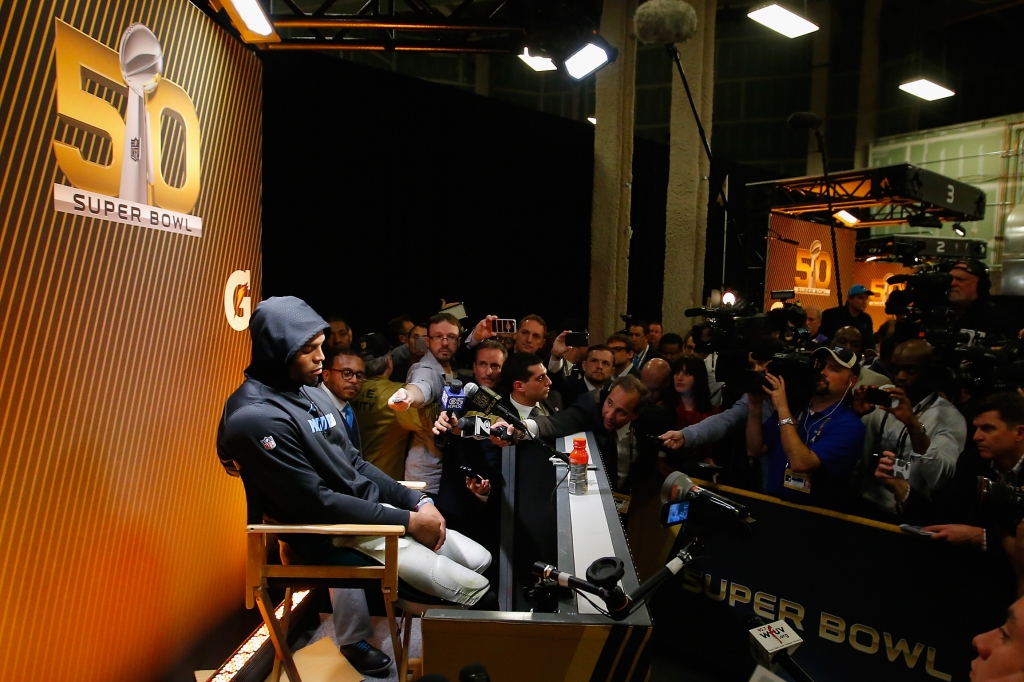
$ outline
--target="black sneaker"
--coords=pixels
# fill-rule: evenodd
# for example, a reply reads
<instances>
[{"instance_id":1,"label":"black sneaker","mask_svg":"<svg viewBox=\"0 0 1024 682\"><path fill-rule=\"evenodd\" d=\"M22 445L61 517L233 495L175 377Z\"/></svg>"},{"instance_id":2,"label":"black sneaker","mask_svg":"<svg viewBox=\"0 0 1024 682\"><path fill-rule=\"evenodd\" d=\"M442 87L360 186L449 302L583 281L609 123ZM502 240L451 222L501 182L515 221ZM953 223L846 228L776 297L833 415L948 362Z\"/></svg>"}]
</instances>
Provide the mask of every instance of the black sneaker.
<instances>
[{"instance_id":1,"label":"black sneaker","mask_svg":"<svg viewBox=\"0 0 1024 682\"><path fill-rule=\"evenodd\" d=\"M339 647L342 653L357 671L362 674L374 677L386 677L392 662L390 656L363 640L356 643Z\"/></svg>"}]
</instances>

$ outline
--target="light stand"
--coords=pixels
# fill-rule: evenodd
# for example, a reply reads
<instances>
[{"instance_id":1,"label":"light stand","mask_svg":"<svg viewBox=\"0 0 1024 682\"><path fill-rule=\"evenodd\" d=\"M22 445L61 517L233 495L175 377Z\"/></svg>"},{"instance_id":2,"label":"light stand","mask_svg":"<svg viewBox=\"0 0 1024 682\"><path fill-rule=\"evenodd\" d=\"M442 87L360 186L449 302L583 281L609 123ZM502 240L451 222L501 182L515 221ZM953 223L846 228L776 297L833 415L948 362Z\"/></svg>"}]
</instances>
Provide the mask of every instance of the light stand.
<instances>
[{"instance_id":1,"label":"light stand","mask_svg":"<svg viewBox=\"0 0 1024 682\"><path fill-rule=\"evenodd\" d=\"M843 307L843 301L840 271L840 261L837 247L836 228L832 200L832 188L829 176L827 153L824 135L819 127L814 129L814 133L822 159L823 175L825 186L828 215L834 263L833 267L836 279L838 307Z\"/></svg>"}]
</instances>

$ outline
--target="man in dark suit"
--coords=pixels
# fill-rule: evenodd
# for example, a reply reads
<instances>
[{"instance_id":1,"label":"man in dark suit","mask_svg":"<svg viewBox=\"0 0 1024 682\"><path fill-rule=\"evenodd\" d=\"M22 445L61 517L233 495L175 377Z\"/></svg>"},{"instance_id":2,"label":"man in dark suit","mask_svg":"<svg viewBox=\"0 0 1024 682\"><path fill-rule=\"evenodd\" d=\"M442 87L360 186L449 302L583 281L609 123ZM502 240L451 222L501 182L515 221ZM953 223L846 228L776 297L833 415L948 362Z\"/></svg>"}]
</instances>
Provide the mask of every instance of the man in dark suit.
<instances>
[{"instance_id":1,"label":"man in dark suit","mask_svg":"<svg viewBox=\"0 0 1024 682\"><path fill-rule=\"evenodd\" d=\"M612 350L614 357L614 367L612 377L613 379L628 375L634 376L635 378L640 379L640 371L633 365L633 359L635 356L635 350L632 339L626 334L620 333L616 333L609 337L607 341L607 346Z\"/></svg>"},{"instance_id":2,"label":"man in dark suit","mask_svg":"<svg viewBox=\"0 0 1024 682\"><path fill-rule=\"evenodd\" d=\"M644 320L638 318L634 318L629 322L627 331L634 348L634 354L632 361L635 368L640 372L649 360L659 356L655 347L651 346L648 340L648 336L650 329L650 325Z\"/></svg>"},{"instance_id":3,"label":"man in dark suit","mask_svg":"<svg viewBox=\"0 0 1024 682\"><path fill-rule=\"evenodd\" d=\"M502 370L508 389L508 406L518 411L521 419L539 416L546 416L559 412L562 407L562 398L559 393L551 391L552 381L542 358L532 353L515 353L509 359Z\"/></svg>"},{"instance_id":4,"label":"man in dark suit","mask_svg":"<svg viewBox=\"0 0 1024 682\"><path fill-rule=\"evenodd\" d=\"M534 435L543 438L552 438L566 436L583 431L593 431L608 478L613 490L623 492L628 491L628 478L631 466L645 448L654 447L653 439L646 438L633 426L648 404L648 391L641 381L627 374L615 380L607 390L593 391L583 396L572 406L554 415L531 418L527 423Z\"/></svg>"},{"instance_id":5,"label":"man in dark suit","mask_svg":"<svg viewBox=\"0 0 1024 682\"><path fill-rule=\"evenodd\" d=\"M548 365L548 375L552 382L552 388L561 395L563 406L570 406L582 395L590 391L604 388L613 377L614 354L606 345L600 344L589 347L582 363L574 365L569 376L563 374L563 355L569 350L565 343L565 331L553 342L551 359Z\"/></svg>"},{"instance_id":6,"label":"man in dark suit","mask_svg":"<svg viewBox=\"0 0 1024 682\"><path fill-rule=\"evenodd\" d=\"M320 386L329 397L343 417L343 423L350 441L356 449L362 449L361 438L351 401L359 394L366 377L364 362L354 351L346 349L336 349L327 353L323 365L323 382Z\"/></svg>"}]
</instances>

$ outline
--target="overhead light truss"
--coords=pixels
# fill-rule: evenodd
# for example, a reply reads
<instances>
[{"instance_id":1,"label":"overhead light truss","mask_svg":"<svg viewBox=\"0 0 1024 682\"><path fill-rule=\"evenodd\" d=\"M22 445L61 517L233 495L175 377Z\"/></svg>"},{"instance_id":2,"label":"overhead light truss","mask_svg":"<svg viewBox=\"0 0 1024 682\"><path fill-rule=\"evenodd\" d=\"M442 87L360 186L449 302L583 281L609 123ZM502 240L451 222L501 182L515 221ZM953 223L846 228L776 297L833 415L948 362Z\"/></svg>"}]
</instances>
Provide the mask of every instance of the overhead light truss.
<instances>
[{"instance_id":1,"label":"overhead light truss","mask_svg":"<svg viewBox=\"0 0 1024 682\"><path fill-rule=\"evenodd\" d=\"M879 168L830 173L828 186L823 176L806 177L749 184L761 205L768 204L771 212L825 224L830 224L828 200L830 194L833 212L846 211L858 219L857 228L905 224L912 218L928 215L945 222L964 222L982 220L985 213L985 193L978 188L910 164L899 164Z\"/></svg>"},{"instance_id":2,"label":"overhead light truss","mask_svg":"<svg viewBox=\"0 0 1024 682\"><path fill-rule=\"evenodd\" d=\"M356 9L354 5L333 0L324 0L315 6L306 3L302 8L295 0L281 0L272 4L267 0L259 0L279 40L258 44L260 48L274 50L375 51L457 52L466 53L521 53L527 29L524 13L507 11L507 6L518 4L513 0L464 0L448 15L423 0L368 0ZM356 11L339 11L335 6L349 4ZM288 9L288 13L279 12L282 7ZM276 13L269 13L272 6Z\"/></svg>"}]
</instances>

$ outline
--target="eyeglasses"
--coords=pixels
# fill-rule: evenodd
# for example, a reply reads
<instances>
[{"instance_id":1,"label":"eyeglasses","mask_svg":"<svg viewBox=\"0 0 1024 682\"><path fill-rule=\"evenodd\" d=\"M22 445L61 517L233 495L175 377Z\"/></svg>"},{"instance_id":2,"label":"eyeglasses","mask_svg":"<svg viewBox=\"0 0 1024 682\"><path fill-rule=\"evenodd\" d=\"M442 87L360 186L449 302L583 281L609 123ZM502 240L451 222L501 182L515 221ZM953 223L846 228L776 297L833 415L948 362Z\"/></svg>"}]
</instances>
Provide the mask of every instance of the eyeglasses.
<instances>
[{"instance_id":1,"label":"eyeglasses","mask_svg":"<svg viewBox=\"0 0 1024 682\"><path fill-rule=\"evenodd\" d=\"M433 340L437 341L443 344L446 342L451 345L453 345L458 342L459 338L457 335L450 335L446 336L440 335L432 335L428 337Z\"/></svg>"},{"instance_id":2,"label":"eyeglasses","mask_svg":"<svg viewBox=\"0 0 1024 682\"><path fill-rule=\"evenodd\" d=\"M614 352L612 353L622 352L626 351L626 347L624 346L618 346L616 347L610 347L608 348Z\"/></svg>"},{"instance_id":3,"label":"eyeglasses","mask_svg":"<svg viewBox=\"0 0 1024 682\"><path fill-rule=\"evenodd\" d=\"M354 371L349 369L345 369L337 370L339 369L327 368L331 371L340 373L344 380L350 380L354 378L358 381L363 381L366 375L365 371Z\"/></svg>"}]
</instances>

